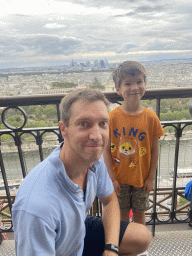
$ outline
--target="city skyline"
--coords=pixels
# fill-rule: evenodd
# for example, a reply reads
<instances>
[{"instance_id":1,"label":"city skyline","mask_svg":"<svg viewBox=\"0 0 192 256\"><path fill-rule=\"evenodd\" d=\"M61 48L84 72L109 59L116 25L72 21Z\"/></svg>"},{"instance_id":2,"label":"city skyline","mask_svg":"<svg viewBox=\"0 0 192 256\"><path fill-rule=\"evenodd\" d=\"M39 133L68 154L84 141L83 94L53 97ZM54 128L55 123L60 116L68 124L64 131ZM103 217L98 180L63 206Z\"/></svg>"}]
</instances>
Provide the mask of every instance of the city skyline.
<instances>
[{"instance_id":1,"label":"city skyline","mask_svg":"<svg viewBox=\"0 0 192 256\"><path fill-rule=\"evenodd\" d=\"M67 65L72 59L77 62L93 61L98 59L106 59L110 62L119 62L127 60L146 61L192 58L191 40L192 38L191 28L192 18L192 2L185 0L181 2L178 0L172 1L158 0L154 1L150 0L146 1L136 0L105 0L101 1L91 0L43 0L40 2L36 0L32 1L16 0L4 0L3 7L0 11L0 27L1 31L0 48L0 69L7 68L37 67Z\"/></svg>"},{"instance_id":2,"label":"city skyline","mask_svg":"<svg viewBox=\"0 0 192 256\"><path fill-rule=\"evenodd\" d=\"M107 69L109 70L114 68L120 64L119 62L111 62L107 60L109 59L98 59L94 58L96 59L82 60L70 60L64 64L58 65L38 66L27 66L21 67L15 68L17 67L4 68L0 68L0 74L2 75L5 73L13 72L17 75L17 69L19 73L19 70L26 72L28 70L33 70L38 72L42 72L43 69L45 73L51 71L56 70L59 72L63 72L61 71L67 72L71 70L76 71L86 71L86 69L89 68L87 71L91 71L95 69L102 71L102 69ZM152 64L155 63L166 63L172 62L174 63L186 61L186 62L190 62L192 61L192 57L190 58L191 57L179 58L179 57L174 59L170 59L148 60L140 61L144 66L148 64L154 65Z\"/></svg>"},{"instance_id":3,"label":"city skyline","mask_svg":"<svg viewBox=\"0 0 192 256\"><path fill-rule=\"evenodd\" d=\"M5 69L0 71L0 96L8 96L42 94L52 94L65 93L75 88L96 88L107 91L114 91L115 89L114 83L112 77L112 68L118 64L116 63L110 64L106 61L103 60L78 64L73 61L67 66L34 68L12 69ZM192 87L192 57L191 59L187 59L159 61L148 62L142 63L146 69L147 77L147 89L164 88Z\"/></svg>"}]
</instances>

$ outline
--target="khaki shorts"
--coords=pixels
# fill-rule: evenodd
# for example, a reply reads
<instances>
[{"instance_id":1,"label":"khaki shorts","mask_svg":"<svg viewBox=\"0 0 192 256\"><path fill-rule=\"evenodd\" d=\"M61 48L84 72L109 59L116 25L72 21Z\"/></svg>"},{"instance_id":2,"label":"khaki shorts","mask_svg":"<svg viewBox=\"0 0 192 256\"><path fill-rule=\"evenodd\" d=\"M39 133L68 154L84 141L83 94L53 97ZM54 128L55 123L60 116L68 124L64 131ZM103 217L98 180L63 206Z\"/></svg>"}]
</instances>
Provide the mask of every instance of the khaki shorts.
<instances>
[{"instance_id":1,"label":"khaki shorts","mask_svg":"<svg viewBox=\"0 0 192 256\"><path fill-rule=\"evenodd\" d=\"M127 212L131 209L136 212L143 212L149 209L149 194L144 192L143 189L144 188L137 188L130 185L124 184L120 184L121 188L120 196L118 196L121 212Z\"/></svg>"}]
</instances>

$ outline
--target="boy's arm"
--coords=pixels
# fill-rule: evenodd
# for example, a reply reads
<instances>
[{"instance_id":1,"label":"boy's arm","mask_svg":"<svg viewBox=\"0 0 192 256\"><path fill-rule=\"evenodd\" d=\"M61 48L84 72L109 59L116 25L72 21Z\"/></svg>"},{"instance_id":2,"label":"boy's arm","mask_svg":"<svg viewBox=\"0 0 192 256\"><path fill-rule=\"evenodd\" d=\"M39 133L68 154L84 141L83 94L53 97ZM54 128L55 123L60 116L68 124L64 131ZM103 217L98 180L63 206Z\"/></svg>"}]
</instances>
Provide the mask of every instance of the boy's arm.
<instances>
[{"instance_id":1,"label":"boy's arm","mask_svg":"<svg viewBox=\"0 0 192 256\"><path fill-rule=\"evenodd\" d=\"M103 156L105 164L107 168L108 174L109 172L109 177L110 177L113 183L114 188L117 195L121 194L120 193L120 186L118 182L115 178L113 172L112 164L111 151L111 141L109 137L109 141L103 153Z\"/></svg>"},{"instance_id":2,"label":"boy's arm","mask_svg":"<svg viewBox=\"0 0 192 256\"><path fill-rule=\"evenodd\" d=\"M151 163L150 168L149 175L147 179L144 184L143 190L147 193L148 193L153 190L154 186L154 180L155 178L157 165L159 152L159 138L154 138L152 142L151 157Z\"/></svg>"}]
</instances>

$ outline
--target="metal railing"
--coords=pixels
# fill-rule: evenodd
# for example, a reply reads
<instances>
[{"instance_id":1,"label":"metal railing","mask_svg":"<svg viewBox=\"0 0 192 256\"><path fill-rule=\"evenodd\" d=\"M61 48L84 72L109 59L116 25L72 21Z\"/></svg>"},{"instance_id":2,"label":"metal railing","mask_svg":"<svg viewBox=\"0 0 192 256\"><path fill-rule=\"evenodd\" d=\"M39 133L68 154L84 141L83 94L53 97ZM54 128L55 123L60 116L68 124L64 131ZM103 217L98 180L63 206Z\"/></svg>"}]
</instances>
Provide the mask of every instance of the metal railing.
<instances>
[{"instance_id":1,"label":"metal railing","mask_svg":"<svg viewBox=\"0 0 192 256\"><path fill-rule=\"evenodd\" d=\"M0 207L0 216L4 217L2 220L5 225L0 227L1 230L12 231L12 225L10 212L16 196L11 194L11 190L20 186L20 180L18 183L10 184L7 178L7 168L5 165L5 153L8 155L13 152L18 155L19 162L22 173L21 181L27 174L27 164L24 155L25 151L22 147L23 139L22 139L25 135L29 135L33 137L36 144L39 157L39 161L41 161L45 158L43 153L45 148L43 145L45 143L44 136L51 133L55 136L54 141L58 144L63 140L58 127L25 128L27 121L27 115L21 106L42 105L55 105L57 110L57 119L59 122L60 118L59 107L60 101L66 94L59 94L57 95L41 95L10 97L0 97L0 107L3 107L3 111L1 117L2 122L8 129L0 129L0 138L4 135L8 135L12 137L13 141L13 151L10 147L6 153L6 148L3 152L3 143L1 143L0 154L0 164L3 181L3 185L1 187L7 194L0 194L0 202L2 202L2 207ZM150 208L146 213L146 218L147 224L153 224L153 236L155 233L155 224L186 222L192 221L192 203L184 201L184 204L178 203L178 196L183 203L184 197L184 186L177 186L177 175L179 156L179 148L182 135L185 128L192 125L192 120L185 120L183 121L172 121L162 122L163 127L172 126L175 131L175 148L174 163L172 183L171 187L158 187L158 172L155 181L155 186L153 191L150 195ZM160 103L161 99L180 98L192 98L192 88L180 88L176 89L163 89L147 90L142 100L152 99L156 99L156 112L159 117L160 115ZM23 124L18 127L14 127L8 124L6 120L6 113L11 109L15 109L23 115ZM112 103L120 103L123 99L114 92L103 92ZM98 199L96 199L90 212L93 215L102 215L102 207ZM27 151L33 151L29 147Z\"/></svg>"}]
</instances>

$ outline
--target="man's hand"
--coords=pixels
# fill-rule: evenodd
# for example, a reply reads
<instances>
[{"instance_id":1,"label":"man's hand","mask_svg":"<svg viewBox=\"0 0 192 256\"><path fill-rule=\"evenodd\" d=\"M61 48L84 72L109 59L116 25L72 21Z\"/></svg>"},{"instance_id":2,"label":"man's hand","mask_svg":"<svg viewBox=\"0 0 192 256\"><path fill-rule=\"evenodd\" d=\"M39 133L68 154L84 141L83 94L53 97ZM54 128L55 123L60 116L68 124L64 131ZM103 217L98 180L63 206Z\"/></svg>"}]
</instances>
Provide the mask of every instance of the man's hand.
<instances>
[{"instance_id":1,"label":"man's hand","mask_svg":"<svg viewBox=\"0 0 192 256\"><path fill-rule=\"evenodd\" d=\"M117 196L121 195L120 194L121 188L119 182L117 180L113 180L113 184L114 188L115 191Z\"/></svg>"},{"instance_id":2,"label":"man's hand","mask_svg":"<svg viewBox=\"0 0 192 256\"><path fill-rule=\"evenodd\" d=\"M145 193L150 193L150 191L152 191L154 187L154 179L147 179L144 184L143 189Z\"/></svg>"}]
</instances>

